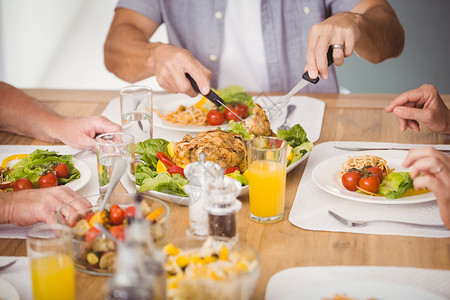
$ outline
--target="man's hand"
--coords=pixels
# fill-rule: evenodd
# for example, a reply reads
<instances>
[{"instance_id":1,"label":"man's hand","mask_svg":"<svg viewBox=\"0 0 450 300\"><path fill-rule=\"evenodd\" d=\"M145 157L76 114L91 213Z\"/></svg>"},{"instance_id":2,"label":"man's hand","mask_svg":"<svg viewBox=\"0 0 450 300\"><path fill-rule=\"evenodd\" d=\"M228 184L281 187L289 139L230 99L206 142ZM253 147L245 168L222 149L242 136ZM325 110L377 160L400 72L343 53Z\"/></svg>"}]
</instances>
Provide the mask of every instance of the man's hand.
<instances>
[{"instance_id":1,"label":"man's hand","mask_svg":"<svg viewBox=\"0 0 450 300\"><path fill-rule=\"evenodd\" d=\"M421 122L433 132L443 134L450 134L450 112L434 86L425 84L420 87L420 88L405 92L393 100L384 110L389 113L392 111L397 118L402 132L409 128L416 132L420 131L419 121Z\"/></svg>"},{"instance_id":2,"label":"man's hand","mask_svg":"<svg viewBox=\"0 0 450 300\"><path fill-rule=\"evenodd\" d=\"M188 51L184 49L167 44L158 44L155 48L155 53L152 59L154 63L154 67L156 78L160 86L170 93L183 93L193 97L197 95L184 73L189 73L196 82L202 94L208 94L210 90L210 85L211 71L205 67Z\"/></svg>"}]
</instances>

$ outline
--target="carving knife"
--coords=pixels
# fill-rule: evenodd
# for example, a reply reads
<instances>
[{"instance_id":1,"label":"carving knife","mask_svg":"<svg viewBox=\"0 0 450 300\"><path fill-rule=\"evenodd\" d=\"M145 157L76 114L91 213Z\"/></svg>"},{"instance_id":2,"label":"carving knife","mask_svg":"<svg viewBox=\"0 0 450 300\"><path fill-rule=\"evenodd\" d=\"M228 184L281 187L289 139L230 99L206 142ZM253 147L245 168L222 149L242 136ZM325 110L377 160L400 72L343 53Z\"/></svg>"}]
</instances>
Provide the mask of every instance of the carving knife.
<instances>
[{"instance_id":1,"label":"carving knife","mask_svg":"<svg viewBox=\"0 0 450 300\"><path fill-rule=\"evenodd\" d=\"M211 89L210 88L210 92L206 95L203 95L200 91L194 79L187 73L185 73L185 75L189 80L194 90L199 93L206 97L208 99L218 107L222 106L234 115L241 121L243 121L243 119L234 112L228 107L225 104L224 100L219 96Z\"/></svg>"}]
</instances>

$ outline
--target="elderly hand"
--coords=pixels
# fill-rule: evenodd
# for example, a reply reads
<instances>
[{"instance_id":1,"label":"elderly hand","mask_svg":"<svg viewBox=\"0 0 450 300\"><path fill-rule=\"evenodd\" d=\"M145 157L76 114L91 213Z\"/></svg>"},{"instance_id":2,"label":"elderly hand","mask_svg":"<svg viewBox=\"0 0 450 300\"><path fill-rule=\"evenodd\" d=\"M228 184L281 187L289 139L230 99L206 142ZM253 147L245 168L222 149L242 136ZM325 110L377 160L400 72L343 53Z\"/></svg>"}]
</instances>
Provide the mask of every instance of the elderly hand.
<instances>
[{"instance_id":1,"label":"elderly hand","mask_svg":"<svg viewBox=\"0 0 450 300\"><path fill-rule=\"evenodd\" d=\"M354 51L355 45L360 35L360 31L358 25L358 20L362 17L358 14L349 12L340 13L330 17L322 22L315 25L311 28L308 41L307 56L307 64L304 71L308 71L310 77L315 78L320 74L321 78L326 79L328 78L328 72L327 53L329 45L343 45L345 49L333 49L333 58L335 66L341 66L344 62L344 57L349 57Z\"/></svg>"},{"instance_id":2,"label":"elderly hand","mask_svg":"<svg viewBox=\"0 0 450 300\"><path fill-rule=\"evenodd\" d=\"M41 222L50 223L57 223L56 215L59 208L66 203L81 197L74 192L71 188L64 186L58 186L44 189L32 189L13 192L8 192L0 194L0 198L2 202L4 215L0 217L3 223L7 223L22 226L26 226ZM92 206L88 200L83 198L72 206L68 206L62 212L63 215L68 215L80 210L88 208Z\"/></svg>"},{"instance_id":3,"label":"elderly hand","mask_svg":"<svg viewBox=\"0 0 450 300\"><path fill-rule=\"evenodd\" d=\"M205 67L187 50L166 44L159 44L155 47L154 64L156 79L160 86L170 93L183 93L193 97L197 95L184 73L189 73L196 82L202 94L208 94L210 90L210 83L211 71Z\"/></svg>"},{"instance_id":4,"label":"elderly hand","mask_svg":"<svg viewBox=\"0 0 450 300\"><path fill-rule=\"evenodd\" d=\"M428 147L426 148L414 149L410 150L406 158L402 164L404 168L412 167L411 177L414 179L414 186L416 190L424 188L427 188L433 192L436 196L440 210L441 217L446 227L450 229L450 157L432 147Z\"/></svg>"},{"instance_id":5,"label":"elderly hand","mask_svg":"<svg viewBox=\"0 0 450 300\"><path fill-rule=\"evenodd\" d=\"M74 118L70 117L62 118L59 125L52 129L52 135L63 143L76 148L85 148L89 146L95 146L94 138L97 135L105 133L121 132L121 126L112 122L103 116L91 116L89 117L76 117Z\"/></svg>"},{"instance_id":6,"label":"elderly hand","mask_svg":"<svg viewBox=\"0 0 450 300\"><path fill-rule=\"evenodd\" d=\"M393 112L396 117L397 117L401 130L404 131L409 127L416 132L420 131L419 121L432 131L436 133L445 134L450 134L450 112L443 101L435 87L428 84L424 84L420 88L405 92L392 101L385 109L386 112Z\"/></svg>"}]
</instances>

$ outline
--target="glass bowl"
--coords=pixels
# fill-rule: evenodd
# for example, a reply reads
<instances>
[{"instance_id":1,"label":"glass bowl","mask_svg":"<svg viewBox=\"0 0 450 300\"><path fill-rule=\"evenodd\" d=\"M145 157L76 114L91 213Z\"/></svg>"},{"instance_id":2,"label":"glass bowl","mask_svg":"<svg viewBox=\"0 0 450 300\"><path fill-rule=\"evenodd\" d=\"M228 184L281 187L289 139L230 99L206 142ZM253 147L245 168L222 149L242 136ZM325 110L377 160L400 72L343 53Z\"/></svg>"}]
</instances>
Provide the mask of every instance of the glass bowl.
<instances>
[{"instance_id":1,"label":"glass bowl","mask_svg":"<svg viewBox=\"0 0 450 300\"><path fill-rule=\"evenodd\" d=\"M113 240L92 228L93 222L88 222L94 219L96 213L102 216L100 219L103 226L109 230L115 237L123 235L124 228L129 220L124 218L123 224L116 225L112 224L108 216L111 205L117 204L124 211L129 207L136 205L135 198L135 194L121 193L112 193L108 201L106 208L107 214L100 214L101 197L99 195L86 197L94 205L87 209L74 211L72 207L79 207L76 202L82 199L77 199L63 205L57 212L57 219L58 223L67 225L72 227L73 241L73 258L76 268L81 271L93 275L114 275L117 244ZM167 231L170 210L166 203L160 200L142 194L142 201L141 205L143 214L150 219L157 215L153 221L149 221L152 235L147 238L153 238L156 247L163 241ZM148 216L153 213L151 217Z\"/></svg>"},{"instance_id":2,"label":"glass bowl","mask_svg":"<svg viewBox=\"0 0 450 300\"><path fill-rule=\"evenodd\" d=\"M176 240L165 244L163 251L166 256L165 265L167 280L167 299L213 299L217 300L234 299L250 299L260 271L260 257L256 250L244 243L231 238L215 237L210 237L205 240L191 239Z\"/></svg>"}]
</instances>

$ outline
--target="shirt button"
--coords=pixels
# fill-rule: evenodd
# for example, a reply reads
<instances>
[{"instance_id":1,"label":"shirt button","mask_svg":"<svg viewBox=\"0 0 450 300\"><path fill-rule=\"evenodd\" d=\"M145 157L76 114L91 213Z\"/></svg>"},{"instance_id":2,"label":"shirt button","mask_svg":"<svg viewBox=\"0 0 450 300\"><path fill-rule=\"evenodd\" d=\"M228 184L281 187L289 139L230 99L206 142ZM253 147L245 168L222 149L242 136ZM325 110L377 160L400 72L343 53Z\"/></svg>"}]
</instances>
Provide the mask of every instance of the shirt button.
<instances>
[{"instance_id":1,"label":"shirt button","mask_svg":"<svg viewBox=\"0 0 450 300\"><path fill-rule=\"evenodd\" d=\"M306 15L310 14L310 8L305 6L303 10Z\"/></svg>"},{"instance_id":2,"label":"shirt button","mask_svg":"<svg viewBox=\"0 0 450 300\"><path fill-rule=\"evenodd\" d=\"M209 56L210 61L213 61L214 62L218 60L218 57L216 55L212 54Z\"/></svg>"},{"instance_id":3,"label":"shirt button","mask_svg":"<svg viewBox=\"0 0 450 300\"><path fill-rule=\"evenodd\" d=\"M223 17L223 13L219 11L215 12L215 18L218 19L222 19Z\"/></svg>"}]
</instances>

